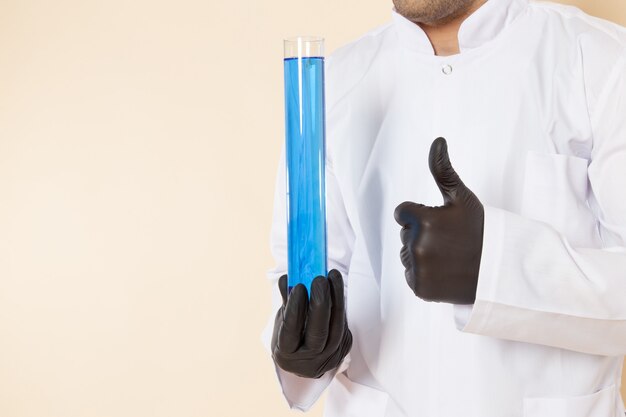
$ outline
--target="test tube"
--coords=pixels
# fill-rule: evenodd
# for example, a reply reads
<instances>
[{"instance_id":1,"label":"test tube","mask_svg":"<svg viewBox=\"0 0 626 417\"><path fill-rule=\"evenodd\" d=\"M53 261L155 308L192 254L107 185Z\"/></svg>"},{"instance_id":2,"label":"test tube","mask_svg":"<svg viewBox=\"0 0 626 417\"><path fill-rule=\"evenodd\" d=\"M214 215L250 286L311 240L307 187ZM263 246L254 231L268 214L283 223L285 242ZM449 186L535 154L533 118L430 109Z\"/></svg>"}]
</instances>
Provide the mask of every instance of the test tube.
<instances>
[{"instance_id":1,"label":"test tube","mask_svg":"<svg viewBox=\"0 0 626 417\"><path fill-rule=\"evenodd\" d=\"M325 112L324 89L324 39L320 37L302 36L284 40L284 83L285 105L287 217L288 267L288 291L298 284L304 284L309 294L312 280L319 275L327 276L326 208L325 193Z\"/></svg>"}]
</instances>

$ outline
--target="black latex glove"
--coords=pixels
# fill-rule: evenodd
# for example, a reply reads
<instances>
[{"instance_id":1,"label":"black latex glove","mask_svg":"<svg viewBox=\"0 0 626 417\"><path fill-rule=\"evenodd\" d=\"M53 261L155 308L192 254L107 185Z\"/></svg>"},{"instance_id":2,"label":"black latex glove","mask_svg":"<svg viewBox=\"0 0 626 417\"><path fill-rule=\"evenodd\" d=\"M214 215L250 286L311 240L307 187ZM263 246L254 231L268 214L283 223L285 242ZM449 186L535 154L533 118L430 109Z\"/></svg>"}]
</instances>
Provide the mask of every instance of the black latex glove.
<instances>
[{"instance_id":1,"label":"black latex glove","mask_svg":"<svg viewBox=\"0 0 626 417\"><path fill-rule=\"evenodd\" d=\"M283 303L276 316L271 346L273 359L278 366L284 370L302 377L319 378L327 371L337 368L352 346L352 336L347 324L345 308L343 279L339 271L332 269L328 275L328 279L322 276L316 277L311 284L311 300L308 299L306 287L299 283L287 296L287 274L280 277L278 285L283 299Z\"/></svg>"},{"instance_id":2,"label":"black latex glove","mask_svg":"<svg viewBox=\"0 0 626 417\"><path fill-rule=\"evenodd\" d=\"M400 255L402 262L406 269L405 276L410 287L417 296L427 301L447 302L457 304L472 304L475 300L483 240L484 212L482 204L472 191L465 186L450 163L445 138L438 138L432 143L429 156L429 164L430 170L443 196L444 206L430 207L410 202L403 202L395 208L394 217L402 227L400 234L403 245Z\"/></svg>"}]
</instances>

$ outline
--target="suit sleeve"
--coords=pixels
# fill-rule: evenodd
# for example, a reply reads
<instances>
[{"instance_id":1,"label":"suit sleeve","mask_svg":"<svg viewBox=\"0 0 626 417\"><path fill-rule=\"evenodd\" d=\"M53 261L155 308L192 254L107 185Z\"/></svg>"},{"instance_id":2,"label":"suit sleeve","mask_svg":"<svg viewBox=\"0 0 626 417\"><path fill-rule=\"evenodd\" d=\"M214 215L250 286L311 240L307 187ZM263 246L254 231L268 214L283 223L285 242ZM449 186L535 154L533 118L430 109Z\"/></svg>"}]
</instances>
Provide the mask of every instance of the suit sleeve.
<instances>
[{"instance_id":1,"label":"suit sleeve","mask_svg":"<svg viewBox=\"0 0 626 417\"><path fill-rule=\"evenodd\" d=\"M326 195L327 249L328 270L337 269L342 275L344 279L344 293L347 297L348 273L348 267L350 262L354 240L354 234L346 213L339 187L332 168L332 162L327 155L325 166L326 175L325 179ZM272 288L272 311L262 336L263 343L269 353L276 313L282 304L282 300L277 284L279 277L287 273L287 242L285 148L283 143L276 180L273 215L270 236L270 246L275 266L266 273ZM303 378L287 372L275 366L277 378L285 398L291 408L306 411L316 402L333 379L336 373L346 371L350 361L350 353L344 359L338 369L328 372L318 379Z\"/></svg>"},{"instance_id":2,"label":"suit sleeve","mask_svg":"<svg viewBox=\"0 0 626 417\"><path fill-rule=\"evenodd\" d=\"M463 331L493 337L544 345L597 355L618 356L626 354L626 61L626 52L607 75L590 116L593 133L593 145L587 172L593 205L602 242L600 247L573 247L567 239L548 224L493 207L485 207L485 221L483 247L476 300L474 306L455 306L456 327Z\"/></svg>"}]
</instances>

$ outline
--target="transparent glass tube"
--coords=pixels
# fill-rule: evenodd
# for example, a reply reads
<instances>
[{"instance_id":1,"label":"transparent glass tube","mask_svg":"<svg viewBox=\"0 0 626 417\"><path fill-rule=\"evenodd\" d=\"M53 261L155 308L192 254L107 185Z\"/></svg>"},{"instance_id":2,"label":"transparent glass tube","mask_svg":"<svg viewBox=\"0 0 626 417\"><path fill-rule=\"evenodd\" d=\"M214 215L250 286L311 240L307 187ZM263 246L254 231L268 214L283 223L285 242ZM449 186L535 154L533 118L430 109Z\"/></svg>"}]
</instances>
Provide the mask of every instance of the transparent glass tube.
<instances>
[{"instance_id":1,"label":"transparent glass tube","mask_svg":"<svg viewBox=\"0 0 626 417\"><path fill-rule=\"evenodd\" d=\"M325 112L324 89L324 38L307 36L284 39L284 78L287 190L288 290L300 283L304 284L310 296L310 286L313 279L320 275L327 276L326 208L325 193Z\"/></svg>"}]
</instances>

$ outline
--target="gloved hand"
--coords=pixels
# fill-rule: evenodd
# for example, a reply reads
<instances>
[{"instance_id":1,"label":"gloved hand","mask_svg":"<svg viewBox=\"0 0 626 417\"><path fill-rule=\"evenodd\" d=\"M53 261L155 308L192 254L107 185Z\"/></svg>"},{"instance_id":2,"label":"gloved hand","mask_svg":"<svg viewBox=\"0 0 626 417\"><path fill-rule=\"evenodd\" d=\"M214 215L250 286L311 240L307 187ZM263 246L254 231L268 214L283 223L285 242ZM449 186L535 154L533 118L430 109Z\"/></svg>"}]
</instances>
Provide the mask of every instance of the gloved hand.
<instances>
[{"instance_id":1,"label":"gloved hand","mask_svg":"<svg viewBox=\"0 0 626 417\"><path fill-rule=\"evenodd\" d=\"M483 241L484 211L482 204L472 191L465 186L451 165L448 154L445 138L437 138L432 143L429 156L429 164L430 170L443 196L444 206L430 207L410 202L404 202L397 206L394 213L395 219L402 227L400 234L403 245L400 255L402 262L406 269L405 276L410 287L417 296L427 301L447 302L457 304L472 304L475 300Z\"/></svg>"},{"instance_id":2,"label":"gloved hand","mask_svg":"<svg viewBox=\"0 0 626 417\"><path fill-rule=\"evenodd\" d=\"M345 309L343 280L340 272L334 269L328 273L328 279L322 276L315 277L311 285L311 300L308 299L306 287L299 283L287 296L287 275L281 276L278 283L282 297L283 303L276 316L271 345L273 361L282 369L302 377L319 378L327 371L337 368L352 346L352 336L347 324Z\"/></svg>"}]
</instances>

